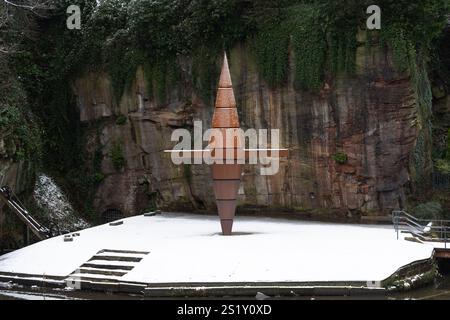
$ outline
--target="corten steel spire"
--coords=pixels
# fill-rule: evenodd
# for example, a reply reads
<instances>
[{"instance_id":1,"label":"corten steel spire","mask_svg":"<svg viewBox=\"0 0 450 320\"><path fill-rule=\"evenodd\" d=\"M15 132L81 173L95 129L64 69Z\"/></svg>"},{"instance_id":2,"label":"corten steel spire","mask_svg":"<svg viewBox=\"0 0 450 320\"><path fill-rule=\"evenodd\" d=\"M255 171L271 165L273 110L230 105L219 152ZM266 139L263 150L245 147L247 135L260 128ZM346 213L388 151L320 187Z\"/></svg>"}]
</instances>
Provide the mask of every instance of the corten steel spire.
<instances>
[{"instance_id":1,"label":"corten steel spire","mask_svg":"<svg viewBox=\"0 0 450 320\"><path fill-rule=\"evenodd\" d=\"M213 141L215 150L221 148L223 156L227 154L227 149L232 149L243 148L240 139L227 140L227 130L240 127L235 98L226 54L225 53L220 77L214 112L212 120L212 128L221 130L223 139L217 142ZM222 231L223 235L230 235L232 231L233 220L235 215L236 204L236 200L240 184L242 171L242 165L237 163L237 159L233 157L234 163L212 164L212 172L213 184L218 212L220 219ZM233 156L237 154L237 149L236 152L232 152Z\"/></svg>"},{"instance_id":2,"label":"corten steel spire","mask_svg":"<svg viewBox=\"0 0 450 320\"><path fill-rule=\"evenodd\" d=\"M213 158L212 166L211 164L214 192L223 235L231 235L232 231L233 221L235 214L237 196L241 180L242 170L242 164L248 159L256 156L263 157L276 158L287 157L288 149L245 149L245 142L242 136L234 93L226 54L225 53L220 77L219 84L212 121L212 128L214 132L211 137L208 149L194 150L166 150L164 151L177 154L182 153L184 159Z\"/></svg>"}]
</instances>

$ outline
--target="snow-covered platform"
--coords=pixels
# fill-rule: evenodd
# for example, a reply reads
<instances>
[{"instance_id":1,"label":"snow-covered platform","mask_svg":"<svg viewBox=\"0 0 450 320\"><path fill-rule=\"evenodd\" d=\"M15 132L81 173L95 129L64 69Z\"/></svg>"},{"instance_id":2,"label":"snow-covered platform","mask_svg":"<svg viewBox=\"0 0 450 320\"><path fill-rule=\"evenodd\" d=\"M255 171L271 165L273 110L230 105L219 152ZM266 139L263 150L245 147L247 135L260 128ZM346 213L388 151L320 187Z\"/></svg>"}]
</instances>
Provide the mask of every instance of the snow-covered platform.
<instances>
[{"instance_id":1,"label":"snow-covered platform","mask_svg":"<svg viewBox=\"0 0 450 320\"><path fill-rule=\"evenodd\" d=\"M212 287L244 288L250 285L271 286L314 286L342 285L365 287L368 281L378 282L386 279L402 267L417 261L431 259L434 246L397 239L392 226L349 225L254 217L237 217L234 226L234 234L230 236L221 236L218 217L175 213L164 213L156 216L139 216L123 219L123 224L113 225L106 224L81 231L69 241L64 241L64 235L37 243L0 257L0 281L15 279L64 285L67 279L95 284L108 290L115 286L123 291L141 291L165 288Z\"/></svg>"}]
</instances>

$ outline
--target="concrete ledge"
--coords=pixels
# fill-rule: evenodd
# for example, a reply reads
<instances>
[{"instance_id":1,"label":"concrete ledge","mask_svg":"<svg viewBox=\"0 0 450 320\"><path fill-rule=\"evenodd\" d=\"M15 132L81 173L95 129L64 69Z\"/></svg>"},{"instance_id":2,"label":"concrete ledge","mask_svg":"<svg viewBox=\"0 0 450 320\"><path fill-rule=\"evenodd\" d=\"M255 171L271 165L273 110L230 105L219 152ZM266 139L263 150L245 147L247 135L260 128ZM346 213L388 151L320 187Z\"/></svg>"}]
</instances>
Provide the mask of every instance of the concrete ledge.
<instances>
[{"instance_id":1,"label":"concrete ledge","mask_svg":"<svg viewBox=\"0 0 450 320\"><path fill-rule=\"evenodd\" d=\"M26 286L36 286L52 288L63 288L67 286L65 280L61 280L53 279L50 277L45 277L45 278L41 276L40 278L33 276L22 277L15 275L7 276L9 275L0 275L0 282L11 282L15 284Z\"/></svg>"}]
</instances>

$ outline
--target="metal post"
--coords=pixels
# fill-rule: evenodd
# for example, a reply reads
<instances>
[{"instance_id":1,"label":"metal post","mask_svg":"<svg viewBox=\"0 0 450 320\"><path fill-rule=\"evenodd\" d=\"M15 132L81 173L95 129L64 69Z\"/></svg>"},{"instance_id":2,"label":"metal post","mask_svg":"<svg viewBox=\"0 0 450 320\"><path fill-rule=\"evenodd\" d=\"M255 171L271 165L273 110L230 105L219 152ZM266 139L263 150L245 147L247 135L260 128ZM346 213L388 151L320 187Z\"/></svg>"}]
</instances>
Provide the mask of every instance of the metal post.
<instances>
[{"instance_id":1,"label":"metal post","mask_svg":"<svg viewBox=\"0 0 450 320\"><path fill-rule=\"evenodd\" d=\"M399 240L399 231L398 220L398 216L396 216L395 219L396 232L397 240Z\"/></svg>"},{"instance_id":2,"label":"metal post","mask_svg":"<svg viewBox=\"0 0 450 320\"><path fill-rule=\"evenodd\" d=\"M396 232L397 240L399 240L399 235L398 220L398 214L397 212L393 212L394 218L393 216L394 223L394 227Z\"/></svg>"}]
</instances>

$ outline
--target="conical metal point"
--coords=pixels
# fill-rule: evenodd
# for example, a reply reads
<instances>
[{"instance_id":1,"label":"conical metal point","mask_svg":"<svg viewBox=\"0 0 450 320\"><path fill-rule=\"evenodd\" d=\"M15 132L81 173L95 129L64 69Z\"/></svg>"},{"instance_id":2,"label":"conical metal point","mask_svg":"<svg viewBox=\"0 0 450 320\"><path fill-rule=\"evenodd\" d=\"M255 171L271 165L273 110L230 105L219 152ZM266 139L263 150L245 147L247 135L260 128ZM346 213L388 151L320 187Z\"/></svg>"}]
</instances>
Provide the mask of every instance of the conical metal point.
<instances>
[{"instance_id":1,"label":"conical metal point","mask_svg":"<svg viewBox=\"0 0 450 320\"><path fill-rule=\"evenodd\" d=\"M233 220L229 219L221 219L221 223L222 233L224 235L231 235L232 233Z\"/></svg>"},{"instance_id":2,"label":"conical metal point","mask_svg":"<svg viewBox=\"0 0 450 320\"><path fill-rule=\"evenodd\" d=\"M228 61L227 56L225 51L224 56L224 58L222 67L221 72L219 83L219 88L232 88L232 84L231 77L229 69Z\"/></svg>"}]
</instances>

